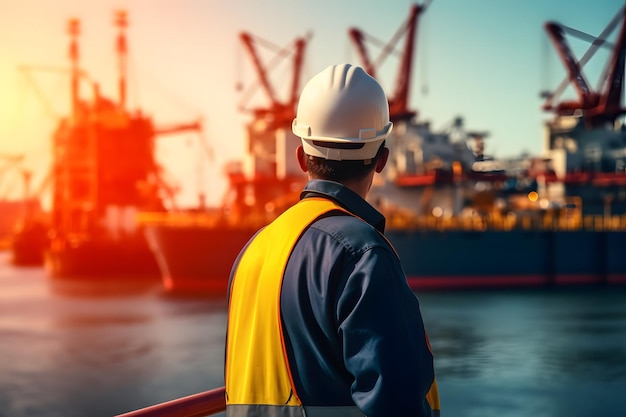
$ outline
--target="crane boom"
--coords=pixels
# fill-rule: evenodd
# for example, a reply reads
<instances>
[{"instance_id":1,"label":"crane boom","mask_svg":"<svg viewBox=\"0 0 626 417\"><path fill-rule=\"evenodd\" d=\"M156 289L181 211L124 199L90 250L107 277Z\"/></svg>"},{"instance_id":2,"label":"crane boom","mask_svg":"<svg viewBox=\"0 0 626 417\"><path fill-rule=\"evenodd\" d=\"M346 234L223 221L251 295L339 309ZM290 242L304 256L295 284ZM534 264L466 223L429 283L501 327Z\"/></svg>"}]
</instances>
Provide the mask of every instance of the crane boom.
<instances>
[{"instance_id":1,"label":"crane boom","mask_svg":"<svg viewBox=\"0 0 626 417\"><path fill-rule=\"evenodd\" d=\"M390 113L397 114L414 115L408 109L408 98L410 90L411 77L415 45L415 36L418 16L424 11L424 6L420 5L414 4L411 9L409 18L406 24L406 40L405 47L399 69L398 78L396 84L396 88L390 106Z\"/></svg>"},{"instance_id":2,"label":"crane boom","mask_svg":"<svg viewBox=\"0 0 626 417\"><path fill-rule=\"evenodd\" d=\"M250 34L244 32L240 34L240 38L252 60L253 66L258 76L259 81L269 101L269 106L262 108L257 108L253 110L257 118L266 118L272 126L289 125L295 116L296 108L300 85L301 75L304 59L304 52L310 36L298 38L291 44L287 47L278 50L274 60L270 64L275 65L279 58L284 58L291 55L293 60L292 77L292 81L286 101L282 101L278 99L269 77L268 66L264 66L261 60L260 56L257 52L254 39Z\"/></svg>"},{"instance_id":3,"label":"crane boom","mask_svg":"<svg viewBox=\"0 0 626 417\"><path fill-rule=\"evenodd\" d=\"M574 86L580 101L580 105L584 108L587 108L594 104L593 93L585 76L582 71L581 65L569 46L564 34L564 30L562 26L555 22L547 22L544 27L558 52L560 58L567 70L569 80Z\"/></svg>"},{"instance_id":4,"label":"crane boom","mask_svg":"<svg viewBox=\"0 0 626 417\"><path fill-rule=\"evenodd\" d=\"M268 98L272 104L272 106L275 106L277 102L273 89L272 85L270 84L269 79L254 45L253 39L250 34L244 32L240 34L240 38L246 49L250 55L255 69L259 77L262 86L266 93Z\"/></svg>"},{"instance_id":5,"label":"crane boom","mask_svg":"<svg viewBox=\"0 0 626 417\"><path fill-rule=\"evenodd\" d=\"M363 66L366 71L373 77L377 78L377 70L379 66L392 51L402 36L406 37L398 70L395 88L392 94L388 97L391 121L408 120L414 117L416 112L409 109L408 103L410 92L413 64L416 43L415 41L417 30L418 18L426 9L427 3L423 4L413 4L410 10L408 19L402 24L392 39L383 48L378 59L374 63L370 58L365 43L365 34L360 30L356 28L350 28L348 32L349 36L356 48Z\"/></svg>"},{"instance_id":6,"label":"crane boom","mask_svg":"<svg viewBox=\"0 0 626 417\"><path fill-rule=\"evenodd\" d=\"M300 84L301 74L301 69L303 65L304 59L304 52L307 40L303 38L298 38L295 43L294 65L293 68L293 78L291 87L290 92L290 98L288 104L288 108L296 109L297 104Z\"/></svg>"},{"instance_id":7,"label":"crane boom","mask_svg":"<svg viewBox=\"0 0 626 417\"><path fill-rule=\"evenodd\" d=\"M609 70L606 82L606 91L601 97L599 105L599 112L607 114L618 114L623 112L622 104L625 66L626 44L626 8L622 8L621 12L622 16L622 27L616 44L609 62Z\"/></svg>"},{"instance_id":8,"label":"crane boom","mask_svg":"<svg viewBox=\"0 0 626 417\"><path fill-rule=\"evenodd\" d=\"M195 122L180 124L166 126L162 126L156 129L155 132L156 135L160 135L173 134L180 133L188 131L202 131L202 125L200 121L195 121Z\"/></svg>"},{"instance_id":9,"label":"crane boom","mask_svg":"<svg viewBox=\"0 0 626 417\"><path fill-rule=\"evenodd\" d=\"M363 67L367 73L376 79L376 68L373 64L369 56L368 50L365 45L365 37L362 31L356 28L350 28L348 32L350 38L353 42L361 59Z\"/></svg>"},{"instance_id":10,"label":"crane boom","mask_svg":"<svg viewBox=\"0 0 626 417\"><path fill-rule=\"evenodd\" d=\"M556 96L564 90L564 84L560 85L555 93L550 94L544 104L543 109L547 111L552 111L559 115L569 115L579 111L585 117L587 125L594 126L609 122L613 123L618 116L626 113L626 109L623 105L624 72L626 68L626 7L622 7L600 35L594 38L591 45L580 61L574 55L565 37L565 27L555 22L548 22L544 26L559 55L566 69L569 83L573 85L578 97L578 101L553 104ZM603 73L597 90L592 89L583 73L582 67L588 61L599 46L609 44L606 39L621 21L621 29L616 41L612 47L612 51Z\"/></svg>"}]
</instances>

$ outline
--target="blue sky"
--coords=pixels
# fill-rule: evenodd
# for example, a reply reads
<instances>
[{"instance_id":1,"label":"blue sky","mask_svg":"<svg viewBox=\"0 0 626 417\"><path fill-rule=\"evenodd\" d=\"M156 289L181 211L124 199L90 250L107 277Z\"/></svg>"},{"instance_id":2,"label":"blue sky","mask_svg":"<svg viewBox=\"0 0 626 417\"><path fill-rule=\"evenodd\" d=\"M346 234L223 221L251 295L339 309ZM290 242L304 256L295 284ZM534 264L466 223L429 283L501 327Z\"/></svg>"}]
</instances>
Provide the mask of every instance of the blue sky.
<instances>
[{"instance_id":1,"label":"blue sky","mask_svg":"<svg viewBox=\"0 0 626 417\"><path fill-rule=\"evenodd\" d=\"M68 39L65 30L66 20L71 17L82 19L81 62L92 78L100 82L103 93L116 98L116 67L113 44L116 33L112 25L112 10L123 8L129 12L130 106L151 114L158 125L204 118L206 136L216 157L207 167L201 159L193 133L159 139L158 156L182 189L181 201L190 201L199 189L207 190L211 202L218 202L224 189L220 168L227 161L241 157L246 116L237 110L241 98L235 87L238 82L248 87L257 78L237 36L242 30L281 46L311 32L303 74L305 80L328 65L344 61L360 63L346 32L353 26L385 42L390 40L409 12L411 1L271 0L264 1L170 0L1 0L0 5L0 128L0 153L25 153L25 165L35 173L35 185L49 166L51 132L58 117L68 113L67 82L63 75L31 71L32 83L17 68L21 65L67 66ZM591 34L599 34L622 6L622 0L527 0L433 0L420 18L410 104L419 114L418 119L429 120L434 130L442 129L456 117L463 116L467 130L488 130L487 152L504 158L525 151L540 154L543 144L543 123L550 115L541 111L540 90L556 88L566 74L542 26L551 19ZM391 91L399 61L389 57L380 71L381 83ZM607 55L598 54L586 72L594 87ZM277 90L292 74L280 68L272 76ZM572 39L572 47L581 55L587 45ZM0 177L0 199L9 185ZM49 103L54 115L44 109L42 96ZM259 93L252 98L263 104L264 97ZM375 46L369 45L371 56L379 53Z\"/></svg>"}]
</instances>

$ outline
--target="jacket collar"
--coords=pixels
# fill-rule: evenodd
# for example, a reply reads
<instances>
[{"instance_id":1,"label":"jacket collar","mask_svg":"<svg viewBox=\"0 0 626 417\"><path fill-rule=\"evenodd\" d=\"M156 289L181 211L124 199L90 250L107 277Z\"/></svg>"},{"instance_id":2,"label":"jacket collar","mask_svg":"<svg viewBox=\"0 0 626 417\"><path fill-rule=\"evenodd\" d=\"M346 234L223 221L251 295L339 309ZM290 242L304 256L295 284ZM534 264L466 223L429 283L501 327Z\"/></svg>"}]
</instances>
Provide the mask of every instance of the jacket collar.
<instances>
[{"instance_id":1,"label":"jacket collar","mask_svg":"<svg viewBox=\"0 0 626 417\"><path fill-rule=\"evenodd\" d=\"M359 217L378 230L383 234L385 227L385 217L358 194L341 184L336 182L325 180L314 179L309 181L304 188L300 195L300 199L311 197L321 197L328 198L333 200L353 214Z\"/></svg>"}]
</instances>

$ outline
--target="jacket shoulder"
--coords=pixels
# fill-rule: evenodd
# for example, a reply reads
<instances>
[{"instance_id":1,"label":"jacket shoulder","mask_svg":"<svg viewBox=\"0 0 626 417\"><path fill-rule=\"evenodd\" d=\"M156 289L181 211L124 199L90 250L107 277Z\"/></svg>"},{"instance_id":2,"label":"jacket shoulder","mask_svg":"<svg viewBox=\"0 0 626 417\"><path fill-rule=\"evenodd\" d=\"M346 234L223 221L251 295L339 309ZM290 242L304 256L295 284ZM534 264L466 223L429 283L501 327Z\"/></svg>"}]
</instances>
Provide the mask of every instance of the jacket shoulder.
<instances>
[{"instance_id":1,"label":"jacket shoulder","mask_svg":"<svg viewBox=\"0 0 626 417\"><path fill-rule=\"evenodd\" d=\"M331 215L319 219L312 224L310 228L314 229L331 236L340 243L347 249L354 253L364 251L374 247L391 248L389 243L380 232L376 230L373 226L355 216L347 215Z\"/></svg>"}]
</instances>

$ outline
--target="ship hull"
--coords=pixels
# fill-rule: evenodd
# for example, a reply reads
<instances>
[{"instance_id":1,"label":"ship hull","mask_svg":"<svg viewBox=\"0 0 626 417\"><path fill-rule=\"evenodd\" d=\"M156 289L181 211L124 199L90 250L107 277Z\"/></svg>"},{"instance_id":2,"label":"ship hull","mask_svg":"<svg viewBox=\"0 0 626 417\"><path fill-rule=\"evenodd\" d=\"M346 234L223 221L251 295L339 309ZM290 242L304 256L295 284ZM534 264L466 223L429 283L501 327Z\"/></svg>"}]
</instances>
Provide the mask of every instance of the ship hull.
<instances>
[{"instance_id":1,"label":"ship hull","mask_svg":"<svg viewBox=\"0 0 626 417\"><path fill-rule=\"evenodd\" d=\"M44 264L44 257L45 243L41 243L37 241L31 241L26 238L20 236L11 240L11 261L14 266L40 266Z\"/></svg>"},{"instance_id":2,"label":"ship hull","mask_svg":"<svg viewBox=\"0 0 626 417\"><path fill-rule=\"evenodd\" d=\"M172 294L194 294L199 293L206 294L225 295L231 268L240 251L257 230L249 228L229 228L223 227L199 228L186 226L176 227L157 225L145 226L145 234L159 266L165 291Z\"/></svg>"},{"instance_id":3,"label":"ship hull","mask_svg":"<svg viewBox=\"0 0 626 417\"><path fill-rule=\"evenodd\" d=\"M63 279L134 279L159 280L161 275L158 265L143 235L138 235L134 237L116 240L108 239L99 239L79 242L63 241L53 241L44 253L44 261L46 270L52 278Z\"/></svg>"},{"instance_id":4,"label":"ship hull","mask_svg":"<svg viewBox=\"0 0 626 417\"><path fill-rule=\"evenodd\" d=\"M498 288L626 284L626 232L606 231L530 231L522 230L500 231L442 231L390 230L385 234L394 246L401 260L410 286L415 290L433 290L479 288ZM151 247L159 261L165 290L173 292L225 294L231 266L240 250L253 235L253 230L220 229L196 227L181 228L164 225L157 225L146 228Z\"/></svg>"},{"instance_id":5,"label":"ship hull","mask_svg":"<svg viewBox=\"0 0 626 417\"><path fill-rule=\"evenodd\" d=\"M395 247L402 261L410 286L415 289L434 289L484 287L521 287L585 285L626 284L626 259L623 255L626 248L626 232L606 231L511 230L505 231L389 231L388 237Z\"/></svg>"}]
</instances>

